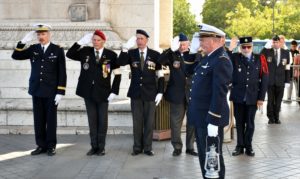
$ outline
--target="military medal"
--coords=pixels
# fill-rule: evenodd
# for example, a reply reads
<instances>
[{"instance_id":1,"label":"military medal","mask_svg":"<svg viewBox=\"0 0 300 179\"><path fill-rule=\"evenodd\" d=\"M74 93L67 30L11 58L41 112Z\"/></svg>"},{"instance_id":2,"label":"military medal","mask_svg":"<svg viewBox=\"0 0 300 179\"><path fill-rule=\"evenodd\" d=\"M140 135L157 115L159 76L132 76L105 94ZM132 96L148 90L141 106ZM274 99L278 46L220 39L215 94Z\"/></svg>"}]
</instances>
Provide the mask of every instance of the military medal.
<instances>
[{"instance_id":1,"label":"military medal","mask_svg":"<svg viewBox=\"0 0 300 179\"><path fill-rule=\"evenodd\" d=\"M110 73L110 64L107 63L111 60L105 60L102 65L102 70L103 78L107 78L108 77L108 73Z\"/></svg>"},{"instance_id":2,"label":"military medal","mask_svg":"<svg viewBox=\"0 0 300 179\"><path fill-rule=\"evenodd\" d=\"M136 61L132 63L132 66L135 68L137 68L139 63L140 62Z\"/></svg>"},{"instance_id":3,"label":"military medal","mask_svg":"<svg viewBox=\"0 0 300 179\"><path fill-rule=\"evenodd\" d=\"M176 60L173 62L173 67L175 68L179 68L180 66L180 61Z\"/></svg>"},{"instance_id":4,"label":"military medal","mask_svg":"<svg viewBox=\"0 0 300 179\"><path fill-rule=\"evenodd\" d=\"M90 69L89 68L89 63L88 65L89 57L89 56L86 57L86 61L83 65L83 69L86 70Z\"/></svg>"},{"instance_id":5,"label":"military medal","mask_svg":"<svg viewBox=\"0 0 300 179\"><path fill-rule=\"evenodd\" d=\"M272 57L268 57L267 60L268 62L272 62Z\"/></svg>"}]
</instances>

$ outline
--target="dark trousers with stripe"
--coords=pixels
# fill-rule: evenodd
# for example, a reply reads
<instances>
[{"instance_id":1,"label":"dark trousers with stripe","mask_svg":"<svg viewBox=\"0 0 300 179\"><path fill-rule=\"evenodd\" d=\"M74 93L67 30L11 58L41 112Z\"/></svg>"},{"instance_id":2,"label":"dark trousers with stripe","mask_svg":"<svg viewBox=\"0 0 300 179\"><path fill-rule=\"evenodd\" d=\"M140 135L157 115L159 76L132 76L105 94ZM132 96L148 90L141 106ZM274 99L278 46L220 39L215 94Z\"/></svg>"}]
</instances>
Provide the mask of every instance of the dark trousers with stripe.
<instances>
[{"instance_id":1,"label":"dark trousers with stripe","mask_svg":"<svg viewBox=\"0 0 300 179\"><path fill-rule=\"evenodd\" d=\"M205 170L205 163L206 153L209 149L209 146L211 146L213 142L217 148L216 150L220 155L219 154L220 160L220 166L219 178L221 179L225 178L225 166L223 156L222 147L224 134L223 131L223 127L219 127L218 133L219 141L218 138L214 138L208 137L207 139L207 128L200 127L196 127L198 128L195 128L195 132L197 145L199 160L203 178L207 178L205 176L206 171Z\"/></svg>"},{"instance_id":2,"label":"dark trousers with stripe","mask_svg":"<svg viewBox=\"0 0 300 179\"><path fill-rule=\"evenodd\" d=\"M56 134L57 126L57 106L55 105L54 96L52 97L46 98L34 96L32 96L33 106L34 122L35 138L37 146L41 147L45 149L50 148L55 148L57 143L57 138Z\"/></svg>"},{"instance_id":3,"label":"dark trousers with stripe","mask_svg":"<svg viewBox=\"0 0 300 179\"><path fill-rule=\"evenodd\" d=\"M106 139L108 124L108 102L97 102L91 99L84 98L85 103L87 112L89 127L90 133L91 147L95 149L104 150L105 148Z\"/></svg>"},{"instance_id":4,"label":"dark trousers with stripe","mask_svg":"<svg viewBox=\"0 0 300 179\"><path fill-rule=\"evenodd\" d=\"M131 107L133 119L133 129L134 141L133 150L141 152L142 151L151 151L152 149L152 144L153 132L155 116L155 102L153 101L145 101L141 99L131 99Z\"/></svg>"},{"instance_id":5,"label":"dark trousers with stripe","mask_svg":"<svg viewBox=\"0 0 300 179\"><path fill-rule=\"evenodd\" d=\"M245 103L239 104L241 103L234 103L234 116L236 121L237 139L237 147L245 148L248 149L252 149L252 141L255 128L255 124L254 119L255 121L255 115L257 110L257 106L255 105L246 105Z\"/></svg>"}]
</instances>

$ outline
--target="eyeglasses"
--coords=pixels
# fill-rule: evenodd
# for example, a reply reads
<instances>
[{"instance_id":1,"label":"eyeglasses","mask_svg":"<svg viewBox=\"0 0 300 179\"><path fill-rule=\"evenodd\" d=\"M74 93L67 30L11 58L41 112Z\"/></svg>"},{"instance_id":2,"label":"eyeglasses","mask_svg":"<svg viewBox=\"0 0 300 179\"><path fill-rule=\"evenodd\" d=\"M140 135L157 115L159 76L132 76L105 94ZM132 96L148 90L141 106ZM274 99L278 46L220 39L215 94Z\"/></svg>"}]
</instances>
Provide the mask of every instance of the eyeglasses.
<instances>
[{"instance_id":1,"label":"eyeglasses","mask_svg":"<svg viewBox=\"0 0 300 179\"><path fill-rule=\"evenodd\" d=\"M253 47L251 46L242 46L241 45L242 49L247 49L245 48L251 49Z\"/></svg>"}]
</instances>

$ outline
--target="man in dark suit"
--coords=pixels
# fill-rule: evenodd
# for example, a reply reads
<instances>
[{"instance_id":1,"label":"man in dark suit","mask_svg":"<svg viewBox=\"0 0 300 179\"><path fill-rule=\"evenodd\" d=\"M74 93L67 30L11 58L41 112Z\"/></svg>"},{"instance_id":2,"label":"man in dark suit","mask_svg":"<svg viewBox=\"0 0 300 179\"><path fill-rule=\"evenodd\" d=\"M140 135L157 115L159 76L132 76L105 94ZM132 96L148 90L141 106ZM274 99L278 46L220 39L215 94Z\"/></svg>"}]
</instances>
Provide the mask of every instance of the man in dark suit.
<instances>
[{"instance_id":1,"label":"man in dark suit","mask_svg":"<svg viewBox=\"0 0 300 179\"><path fill-rule=\"evenodd\" d=\"M29 94L32 95L33 103L34 123L35 137L37 146L36 150L32 151L30 155L36 155L47 152L50 157L56 154L55 150L57 142L56 134L57 120L57 107L62 97L65 93L66 83L66 70L64 49L50 42L50 32L51 26L44 24L37 24L35 32L33 31L28 33L17 45L11 57L16 60L23 60L30 59L31 65L31 75L29 81ZM39 43L31 45L26 49L24 45L34 39L35 33L36 32Z\"/></svg>"},{"instance_id":2,"label":"man in dark suit","mask_svg":"<svg viewBox=\"0 0 300 179\"><path fill-rule=\"evenodd\" d=\"M87 111L90 132L91 148L86 155L97 155L101 156L105 155L105 144L108 125L108 102L112 101L119 92L119 88L121 79L121 74L119 66L116 62L117 58L117 53L103 47L106 40L106 37L102 31L96 30L95 32L86 35L72 46L68 51L66 55L69 58L81 62L81 70L77 87L76 94L84 99ZM115 75L111 86L111 73ZM92 40L93 47L83 45L89 44Z\"/></svg>"},{"instance_id":3,"label":"man in dark suit","mask_svg":"<svg viewBox=\"0 0 300 179\"><path fill-rule=\"evenodd\" d=\"M200 165L203 177L206 178L205 173L205 166L206 152L213 142L216 146L216 150L220 155L220 163L218 167L220 169L219 173L219 178L225 178L225 166L222 152L223 134L223 129L229 122L229 107L227 101L227 97L228 89L230 85L232 77L232 64L224 48L223 49L224 41L221 39L225 37L225 33L215 27L205 24L201 24L199 33L201 48L204 56L199 63L193 70L192 86L190 92L188 112L187 111L189 125L190 124L195 126L195 130L198 152Z\"/></svg>"},{"instance_id":4,"label":"man in dark suit","mask_svg":"<svg viewBox=\"0 0 300 179\"><path fill-rule=\"evenodd\" d=\"M133 119L133 128L134 142L132 155L134 156L139 154L143 152L148 156L152 156L155 154L152 150L152 142L153 130L155 115L155 105L158 105L161 101L164 89L164 77L163 73L161 69L161 65L157 62L160 55L157 51L151 49L147 46L149 35L144 30L138 29L136 32L136 36L131 38L123 47L122 51L119 56L118 61L119 65L125 65L129 64L131 69L131 81L127 96L131 98L131 107ZM138 48L128 50L136 44Z\"/></svg>"},{"instance_id":5,"label":"man in dark suit","mask_svg":"<svg viewBox=\"0 0 300 179\"><path fill-rule=\"evenodd\" d=\"M289 87L290 76L289 73L289 68L290 58L289 51L284 49L280 48L280 42L279 44L280 38L276 35L272 38L273 48L269 49L264 48L260 54L264 55L267 60L268 64L269 75L268 92L267 115L269 119L268 124L274 124L272 123L280 124L281 122L279 118L279 114L281 106L282 99L284 94L284 90L285 86Z\"/></svg>"},{"instance_id":6,"label":"man in dark suit","mask_svg":"<svg viewBox=\"0 0 300 179\"><path fill-rule=\"evenodd\" d=\"M194 61L196 54L189 54L189 41L187 37L181 32L178 37L177 35L173 40L171 47L163 52L159 58L159 62L163 65L167 65L170 71L170 75L165 94L164 93L165 98L170 104L170 111L171 133L171 142L174 149L173 156L178 156L182 153L182 149L181 130L182 124L187 106L186 93L187 85L186 81L187 77L185 73L184 68L185 59L190 61ZM195 156L199 155L194 151L194 143L195 139L193 126L186 124L186 154Z\"/></svg>"},{"instance_id":7,"label":"man in dark suit","mask_svg":"<svg viewBox=\"0 0 300 179\"><path fill-rule=\"evenodd\" d=\"M228 53L232 62L233 66L232 85L230 96L230 100L233 101L234 107L234 114L236 122L237 136L237 144L235 149L231 155L236 156L244 153L244 149L246 149L245 153L249 156L254 156L255 154L252 147L252 140L254 132L255 126L254 120L257 109L262 107L268 86L268 68L266 60L264 57L253 53L253 48L252 37L242 37L239 39L240 45L240 53L232 53L232 51L237 45L237 43L234 43L234 38L232 41Z\"/></svg>"}]
</instances>

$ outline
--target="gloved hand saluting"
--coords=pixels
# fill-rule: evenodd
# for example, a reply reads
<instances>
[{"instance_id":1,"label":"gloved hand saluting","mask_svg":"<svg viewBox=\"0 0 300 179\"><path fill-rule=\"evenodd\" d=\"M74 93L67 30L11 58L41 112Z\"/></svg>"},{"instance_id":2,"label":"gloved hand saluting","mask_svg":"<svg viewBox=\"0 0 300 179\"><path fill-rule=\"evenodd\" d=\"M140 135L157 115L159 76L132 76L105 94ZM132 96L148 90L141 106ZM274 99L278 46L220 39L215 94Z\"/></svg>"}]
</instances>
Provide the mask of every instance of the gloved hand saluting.
<instances>
[{"instance_id":1,"label":"gloved hand saluting","mask_svg":"<svg viewBox=\"0 0 300 179\"><path fill-rule=\"evenodd\" d=\"M208 124L207 129L209 138L210 137L214 137L218 136L218 126L212 125L213 124Z\"/></svg>"},{"instance_id":2,"label":"gloved hand saluting","mask_svg":"<svg viewBox=\"0 0 300 179\"><path fill-rule=\"evenodd\" d=\"M36 36L35 31L31 31L25 35L21 41L22 44L25 44L33 40Z\"/></svg>"},{"instance_id":3,"label":"gloved hand saluting","mask_svg":"<svg viewBox=\"0 0 300 179\"><path fill-rule=\"evenodd\" d=\"M80 39L77 43L80 45L86 45L90 43L92 39L93 35L93 33L89 33L87 34Z\"/></svg>"},{"instance_id":4,"label":"gloved hand saluting","mask_svg":"<svg viewBox=\"0 0 300 179\"><path fill-rule=\"evenodd\" d=\"M162 99L163 94L162 93L158 93L156 96L155 101L157 107Z\"/></svg>"},{"instance_id":5,"label":"gloved hand saluting","mask_svg":"<svg viewBox=\"0 0 300 179\"><path fill-rule=\"evenodd\" d=\"M174 52L178 50L180 46L179 37L180 36L177 36L173 38L171 45L171 50Z\"/></svg>"},{"instance_id":6,"label":"gloved hand saluting","mask_svg":"<svg viewBox=\"0 0 300 179\"><path fill-rule=\"evenodd\" d=\"M199 33L197 32L195 33L194 33L191 43L190 49L190 53L194 54L192 53L197 53L199 48L200 48L200 44Z\"/></svg>"},{"instance_id":7,"label":"gloved hand saluting","mask_svg":"<svg viewBox=\"0 0 300 179\"><path fill-rule=\"evenodd\" d=\"M132 36L124 45L123 43L123 48L124 50L128 50L133 47L135 46L136 42L136 36Z\"/></svg>"}]
</instances>

